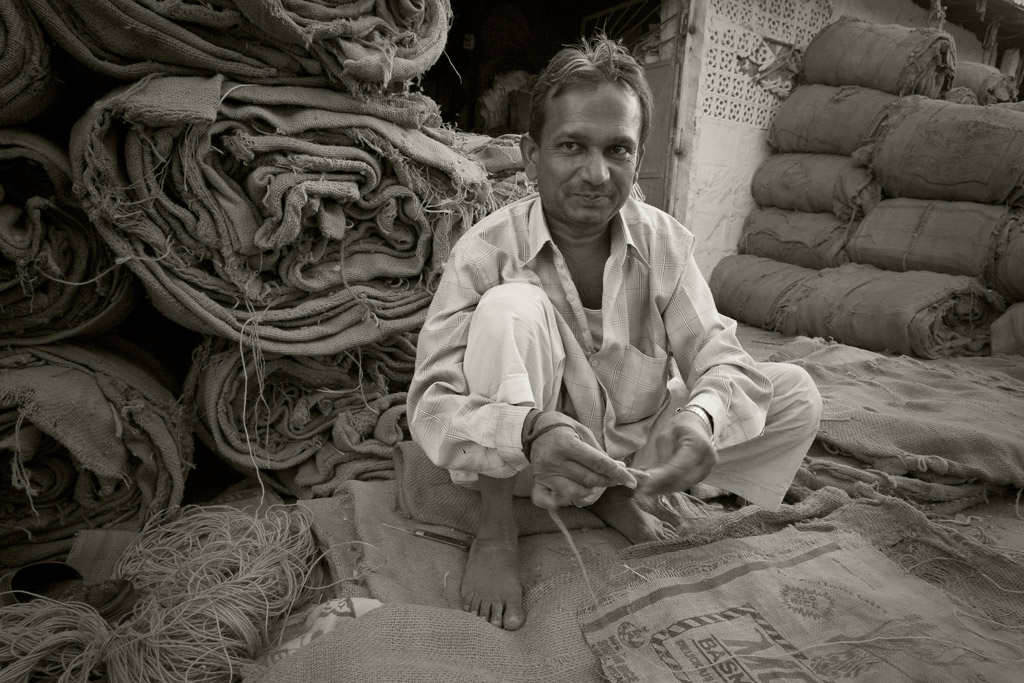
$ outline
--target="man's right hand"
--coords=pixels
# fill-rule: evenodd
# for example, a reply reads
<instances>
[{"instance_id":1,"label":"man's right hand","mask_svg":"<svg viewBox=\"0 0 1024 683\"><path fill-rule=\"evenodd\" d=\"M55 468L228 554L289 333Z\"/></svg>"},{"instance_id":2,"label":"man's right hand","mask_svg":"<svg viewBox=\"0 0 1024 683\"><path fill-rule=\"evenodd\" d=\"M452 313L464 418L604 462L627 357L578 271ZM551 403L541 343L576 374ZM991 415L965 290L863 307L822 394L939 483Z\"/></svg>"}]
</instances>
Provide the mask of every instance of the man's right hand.
<instances>
[{"instance_id":1,"label":"man's right hand","mask_svg":"<svg viewBox=\"0 0 1024 683\"><path fill-rule=\"evenodd\" d=\"M607 456L590 430L570 417L555 411L544 411L532 423L530 433L536 434L555 424L564 426L547 430L533 440L530 450L534 476L533 501L538 507L551 509L572 505L573 501L586 498L594 489L621 486L636 488L637 480L621 463Z\"/></svg>"}]
</instances>

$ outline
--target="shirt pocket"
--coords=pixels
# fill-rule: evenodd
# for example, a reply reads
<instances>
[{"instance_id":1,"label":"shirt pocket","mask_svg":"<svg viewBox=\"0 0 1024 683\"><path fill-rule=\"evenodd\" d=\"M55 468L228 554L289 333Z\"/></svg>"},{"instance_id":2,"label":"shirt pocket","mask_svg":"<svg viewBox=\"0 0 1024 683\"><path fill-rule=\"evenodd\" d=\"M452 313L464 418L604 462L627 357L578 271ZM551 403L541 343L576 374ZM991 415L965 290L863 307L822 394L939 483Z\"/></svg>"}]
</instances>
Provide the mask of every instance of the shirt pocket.
<instances>
[{"instance_id":1,"label":"shirt pocket","mask_svg":"<svg viewBox=\"0 0 1024 683\"><path fill-rule=\"evenodd\" d=\"M615 350L616 355L612 365L614 375L606 385L610 399L618 424L627 424L643 420L654 415L663 402L667 388L669 357L664 350L656 346L652 348L653 355L649 355L632 346L626 346Z\"/></svg>"}]
</instances>

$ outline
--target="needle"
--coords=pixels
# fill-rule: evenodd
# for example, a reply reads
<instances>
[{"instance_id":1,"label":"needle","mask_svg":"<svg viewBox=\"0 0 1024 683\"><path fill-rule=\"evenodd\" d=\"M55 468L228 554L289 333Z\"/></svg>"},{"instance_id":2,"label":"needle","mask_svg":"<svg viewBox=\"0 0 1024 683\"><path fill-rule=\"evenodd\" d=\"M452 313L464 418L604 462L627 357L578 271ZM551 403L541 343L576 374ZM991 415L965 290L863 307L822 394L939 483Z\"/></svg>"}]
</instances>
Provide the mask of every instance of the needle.
<instances>
[{"instance_id":1,"label":"needle","mask_svg":"<svg viewBox=\"0 0 1024 683\"><path fill-rule=\"evenodd\" d=\"M416 536L466 550L470 549L471 541L440 534L423 529L408 529L392 525L385 523L381 523L383 526L397 530Z\"/></svg>"}]
</instances>

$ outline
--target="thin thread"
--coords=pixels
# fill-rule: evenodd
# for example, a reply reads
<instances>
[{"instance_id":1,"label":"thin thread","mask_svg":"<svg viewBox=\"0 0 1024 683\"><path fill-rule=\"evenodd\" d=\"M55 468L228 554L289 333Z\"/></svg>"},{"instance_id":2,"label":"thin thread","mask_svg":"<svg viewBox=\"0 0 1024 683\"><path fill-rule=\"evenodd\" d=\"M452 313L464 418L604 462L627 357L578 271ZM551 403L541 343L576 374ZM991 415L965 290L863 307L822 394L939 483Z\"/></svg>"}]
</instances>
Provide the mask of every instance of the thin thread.
<instances>
[{"instance_id":1,"label":"thin thread","mask_svg":"<svg viewBox=\"0 0 1024 683\"><path fill-rule=\"evenodd\" d=\"M555 509L548 508L547 510L551 518L562 533L566 540L575 558L580 570L587 588L594 602L595 608L599 608L600 604L594 591L584 564L576 546L568 529L560 517Z\"/></svg>"},{"instance_id":2,"label":"thin thread","mask_svg":"<svg viewBox=\"0 0 1024 683\"><path fill-rule=\"evenodd\" d=\"M129 261L160 261L172 254L171 253L169 244L163 255L150 257L134 255L116 258L114 264L102 270L96 275L88 280L76 282L61 279L55 276L42 272L43 277L53 282L71 286L83 286L91 284L105 277L116 270Z\"/></svg>"},{"instance_id":3,"label":"thin thread","mask_svg":"<svg viewBox=\"0 0 1024 683\"><path fill-rule=\"evenodd\" d=\"M21 478L24 484L26 498L33 515L37 517L40 515L34 506L33 496L36 492L32 488L31 476L26 466L22 457L22 445L20 435L21 427L26 417L26 412L19 411L17 419L15 423L14 438L16 451L15 456L12 460L12 477L17 478Z\"/></svg>"},{"instance_id":4,"label":"thin thread","mask_svg":"<svg viewBox=\"0 0 1024 683\"><path fill-rule=\"evenodd\" d=\"M968 631L983 639L1002 644L1009 648L1018 652L1024 653L1024 649L1019 646L997 638L983 634L968 625L961 619L961 615L1000 626L1009 630L1018 630L1022 627L1014 627L1003 625L996 621L957 610L954 610L953 614L961 625Z\"/></svg>"},{"instance_id":5,"label":"thin thread","mask_svg":"<svg viewBox=\"0 0 1024 683\"><path fill-rule=\"evenodd\" d=\"M254 371L256 375L261 399L263 399L262 364L262 354L259 346L258 327L259 323L254 316L249 318L243 323L238 340L239 353L242 369L243 383L241 421L246 445L255 476L260 486L260 499L259 508L264 505L266 498L266 489L261 472L256 460L255 452L249 432L247 422L249 374L246 365L245 326L252 322L253 326L251 343L254 360ZM250 302L246 300L250 313L255 313ZM254 407L254 415L258 417L258 413ZM258 438L258 424L256 424L257 434Z\"/></svg>"},{"instance_id":6,"label":"thin thread","mask_svg":"<svg viewBox=\"0 0 1024 683\"><path fill-rule=\"evenodd\" d=\"M909 572L922 565L930 562L943 561L947 561L970 565L962 560L956 558L942 557L935 557L922 560L906 568ZM1011 589L1000 584L994 579L983 572L977 571L976 573L991 583L1000 590L1008 593L1024 595L1024 591Z\"/></svg>"}]
</instances>

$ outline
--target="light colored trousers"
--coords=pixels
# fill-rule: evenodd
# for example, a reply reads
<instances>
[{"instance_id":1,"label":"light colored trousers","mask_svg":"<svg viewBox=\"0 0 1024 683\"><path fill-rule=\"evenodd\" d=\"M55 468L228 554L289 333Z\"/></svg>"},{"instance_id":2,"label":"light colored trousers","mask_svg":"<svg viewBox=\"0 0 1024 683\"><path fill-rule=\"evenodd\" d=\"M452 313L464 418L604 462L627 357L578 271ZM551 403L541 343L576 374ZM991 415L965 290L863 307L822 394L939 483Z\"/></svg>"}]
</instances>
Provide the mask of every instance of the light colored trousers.
<instances>
[{"instance_id":1,"label":"light colored trousers","mask_svg":"<svg viewBox=\"0 0 1024 683\"><path fill-rule=\"evenodd\" d=\"M481 299L471 321L463 368L470 391L498 402L524 404L523 396L532 393L533 406L546 410L558 409L565 355L553 308L542 289L525 283L508 283L489 289ZM778 508L817 432L821 410L820 395L810 376L801 368L792 364L763 362L756 365L773 383L773 396L763 433L747 441L721 448L718 452L718 464L703 482L737 495L770 510ZM653 461L655 437L668 419L689 400L689 390L681 379L675 376L668 383L670 399L655 421L647 442L634 456L634 463ZM532 468L528 467L516 474L515 495L529 497L533 486ZM473 488L477 477L471 472L451 471L453 482Z\"/></svg>"}]
</instances>

